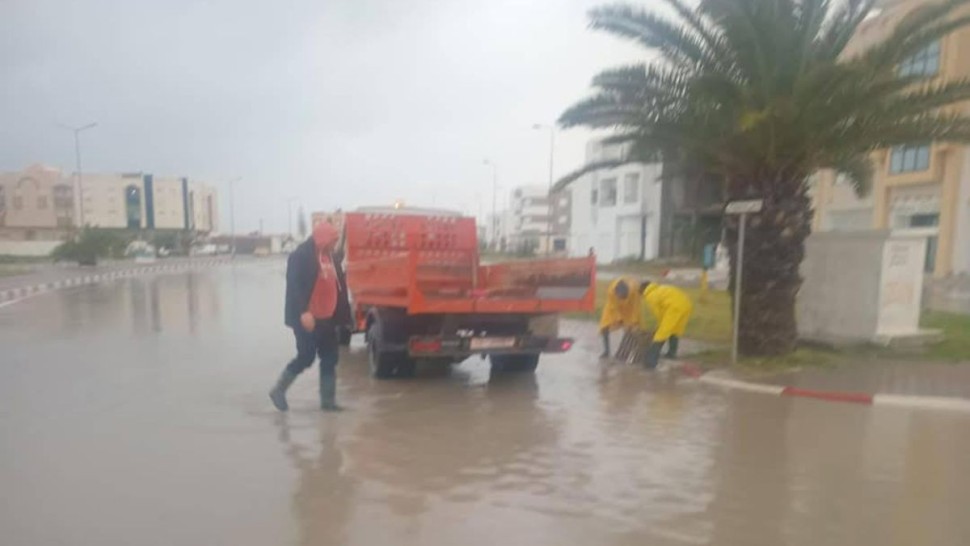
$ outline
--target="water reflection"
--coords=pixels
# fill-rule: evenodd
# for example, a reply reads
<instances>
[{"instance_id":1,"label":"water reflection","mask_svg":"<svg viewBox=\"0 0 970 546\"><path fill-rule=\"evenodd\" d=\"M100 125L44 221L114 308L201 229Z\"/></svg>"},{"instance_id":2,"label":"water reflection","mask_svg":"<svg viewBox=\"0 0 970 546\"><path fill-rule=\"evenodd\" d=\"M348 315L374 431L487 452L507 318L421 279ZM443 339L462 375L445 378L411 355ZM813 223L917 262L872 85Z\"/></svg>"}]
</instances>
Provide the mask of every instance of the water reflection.
<instances>
[{"instance_id":1,"label":"water reflection","mask_svg":"<svg viewBox=\"0 0 970 546\"><path fill-rule=\"evenodd\" d=\"M285 453L298 475L291 502L291 508L299 528L299 545L339 545L347 542L347 525L352 519L352 512L356 502L356 480L345 473L344 454L339 442L341 423L337 420L318 420L313 428L315 445L304 445L294 439L287 414L278 414L275 418L275 423L278 428L278 439L283 445Z\"/></svg>"},{"instance_id":2,"label":"water reflection","mask_svg":"<svg viewBox=\"0 0 970 546\"><path fill-rule=\"evenodd\" d=\"M557 424L537 404L539 389L535 377L530 375L498 375L483 384L461 387L455 383L461 376L407 385L396 393L389 392L375 401L348 445L355 472L378 481L389 490L384 502L393 514L406 517L421 515L433 501L470 502L479 500L489 492L528 493L545 491L544 479L551 475L549 452L557 441Z\"/></svg>"},{"instance_id":3,"label":"water reflection","mask_svg":"<svg viewBox=\"0 0 970 546\"><path fill-rule=\"evenodd\" d=\"M175 276L160 276L130 279L126 281L126 289L114 297L128 300L129 322L134 333L160 333L165 332L198 334L205 325L219 322L223 318L218 316L219 310L220 291L214 288L213 272L190 272ZM206 306L200 305L200 300L207 302Z\"/></svg>"}]
</instances>

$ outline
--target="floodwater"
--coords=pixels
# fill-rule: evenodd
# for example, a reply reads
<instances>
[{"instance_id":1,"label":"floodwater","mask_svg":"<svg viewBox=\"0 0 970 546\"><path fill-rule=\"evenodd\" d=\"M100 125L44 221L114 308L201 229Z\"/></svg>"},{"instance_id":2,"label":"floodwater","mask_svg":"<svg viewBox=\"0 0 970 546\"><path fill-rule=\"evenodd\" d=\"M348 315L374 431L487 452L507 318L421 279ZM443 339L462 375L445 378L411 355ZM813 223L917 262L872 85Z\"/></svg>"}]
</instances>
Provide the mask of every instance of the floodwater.
<instances>
[{"instance_id":1,"label":"floodwater","mask_svg":"<svg viewBox=\"0 0 970 546\"><path fill-rule=\"evenodd\" d=\"M384 545L688 545L964 545L970 540L970 419L959 415L874 408L715 390L688 380L597 361L598 340L588 323L567 323L564 328L581 340L570 354L545 358L535 376L490 376L486 363L474 358L444 374L429 373L413 380L380 382L368 378L362 348L354 346L338 367L341 401L351 409L337 416L317 411L315 368L299 379L289 395L292 410L283 416L272 409L265 393L293 350L291 336L282 326L282 263L273 261L75 288L43 295L0 309L0 538L3 545Z\"/></svg>"}]
</instances>

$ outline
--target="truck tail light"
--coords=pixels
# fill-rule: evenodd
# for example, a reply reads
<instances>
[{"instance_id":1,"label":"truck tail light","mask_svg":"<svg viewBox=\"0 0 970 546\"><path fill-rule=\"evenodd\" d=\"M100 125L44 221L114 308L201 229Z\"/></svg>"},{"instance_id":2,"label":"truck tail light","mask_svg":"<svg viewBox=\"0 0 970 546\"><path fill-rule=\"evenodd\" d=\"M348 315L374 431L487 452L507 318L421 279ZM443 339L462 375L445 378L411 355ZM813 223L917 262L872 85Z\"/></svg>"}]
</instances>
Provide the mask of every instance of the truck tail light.
<instances>
[{"instance_id":1,"label":"truck tail light","mask_svg":"<svg viewBox=\"0 0 970 546\"><path fill-rule=\"evenodd\" d=\"M566 352L570 350L574 344L574 340L569 338L553 338L548 341L546 348L547 351L552 352Z\"/></svg>"},{"instance_id":2,"label":"truck tail light","mask_svg":"<svg viewBox=\"0 0 970 546\"><path fill-rule=\"evenodd\" d=\"M410 340L410 352L415 353L433 353L440 352L442 348L442 340L439 338L415 338Z\"/></svg>"}]
</instances>

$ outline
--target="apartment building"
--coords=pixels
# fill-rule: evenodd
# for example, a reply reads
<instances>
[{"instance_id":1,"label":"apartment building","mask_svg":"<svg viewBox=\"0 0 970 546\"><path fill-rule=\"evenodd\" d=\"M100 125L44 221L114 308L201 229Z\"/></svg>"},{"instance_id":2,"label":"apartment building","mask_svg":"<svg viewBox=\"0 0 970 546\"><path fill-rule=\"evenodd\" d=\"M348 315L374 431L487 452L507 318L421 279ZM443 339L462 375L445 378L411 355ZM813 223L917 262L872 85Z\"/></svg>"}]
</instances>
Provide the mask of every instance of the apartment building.
<instances>
[{"instance_id":1,"label":"apartment building","mask_svg":"<svg viewBox=\"0 0 970 546\"><path fill-rule=\"evenodd\" d=\"M152 230L188 230L208 233L218 229L218 193L211 185L181 177L160 177L145 173L84 173L79 184L76 175L67 175L58 169L41 165L32 165L20 172L0 172L0 237L13 240L60 239L69 231L81 225L111 229Z\"/></svg>"},{"instance_id":2,"label":"apartment building","mask_svg":"<svg viewBox=\"0 0 970 546\"><path fill-rule=\"evenodd\" d=\"M586 256L592 250L600 263L608 263L623 259L648 260L658 256L660 244L661 194L661 164L628 163L617 167L591 170L558 190L568 194L570 212L568 220L568 254L575 257ZM624 157L622 146L605 145L596 139L586 145L586 163L591 164Z\"/></svg>"},{"instance_id":3,"label":"apartment building","mask_svg":"<svg viewBox=\"0 0 970 546\"><path fill-rule=\"evenodd\" d=\"M916 142L912 144L875 152L871 158L876 168L871 194L861 198L857 197L848 181L829 172L822 172L813 177L812 189L815 212L813 228L818 231L841 230L885 229L927 236L926 270L938 277L970 272L970 147L936 142ZM970 29L964 28L930 45L900 65L899 74L923 76L930 82L943 82L970 77ZM847 54L855 54L886 38L903 16L929 0L900 0L884 3L884 9L877 15L864 22L850 44ZM962 10L963 15L970 14L969 7ZM967 112L968 104L957 106Z\"/></svg>"}]
</instances>

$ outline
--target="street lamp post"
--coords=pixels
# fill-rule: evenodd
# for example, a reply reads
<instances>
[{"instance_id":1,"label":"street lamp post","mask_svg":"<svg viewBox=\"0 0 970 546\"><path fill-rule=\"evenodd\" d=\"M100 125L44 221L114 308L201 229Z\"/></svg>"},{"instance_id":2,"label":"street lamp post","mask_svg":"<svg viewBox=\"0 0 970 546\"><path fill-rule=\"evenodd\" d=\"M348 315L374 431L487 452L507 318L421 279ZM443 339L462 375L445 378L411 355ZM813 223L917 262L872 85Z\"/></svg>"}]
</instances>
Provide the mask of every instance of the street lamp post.
<instances>
[{"instance_id":1,"label":"street lamp post","mask_svg":"<svg viewBox=\"0 0 970 546\"><path fill-rule=\"evenodd\" d=\"M60 125L61 128L72 131L74 134L77 179L76 186L78 201L78 227L84 227L84 215L82 173L81 161L80 142L79 136L81 132L93 128L97 126L97 122L92 122L85 125L76 127L63 124Z\"/></svg>"},{"instance_id":2,"label":"street lamp post","mask_svg":"<svg viewBox=\"0 0 970 546\"><path fill-rule=\"evenodd\" d=\"M495 245L495 240L497 237L497 227L495 223L497 219L497 192L498 188L497 181L497 167L495 163L489 159L485 159L483 163L488 166L491 166L493 175L492 202L492 224L491 228L492 234L492 244Z\"/></svg>"},{"instance_id":3,"label":"street lamp post","mask_svg":"<svg viewBox=\"0 0 970 546\"><path fill-rule=\"evenodd\" d=\"M231 259L234 259L236 254L236 236L234 220L234 183L242 179L240 176L229 180L229 194L230 216L230 253Z\"/></svg>"},{"instance_id":4,"label":"street lamp post","mask_svg":"<svg viewBox=\"0 0 970 546\"><path fill-rule=\"evenodd\" d=\"M288 219L288 234L291 238L293 234L292 215L292 204L298 201L300 199L294 196L287 199L286 201L287 205Z\"/></svg>"},{"instance_id":5,"label":"street lamp post","mask_svg":"<svg viewBox=\"0 0 970 546\"><path fill-rule=\"evenodd\" d=\"M555 139L555 125L534 124L532 129L537 130L547 129L549 132L549 162L548 185L547 200L548 198L547 223L546 252L552 254L552 247L551 240L553 228L553 198L551 194L554 180L554 161Z\"/></svg>"}]
</instances>

